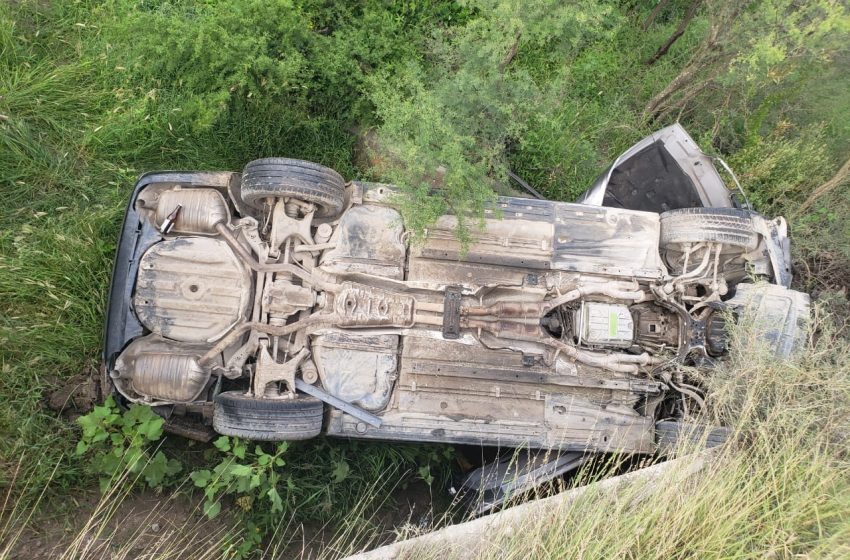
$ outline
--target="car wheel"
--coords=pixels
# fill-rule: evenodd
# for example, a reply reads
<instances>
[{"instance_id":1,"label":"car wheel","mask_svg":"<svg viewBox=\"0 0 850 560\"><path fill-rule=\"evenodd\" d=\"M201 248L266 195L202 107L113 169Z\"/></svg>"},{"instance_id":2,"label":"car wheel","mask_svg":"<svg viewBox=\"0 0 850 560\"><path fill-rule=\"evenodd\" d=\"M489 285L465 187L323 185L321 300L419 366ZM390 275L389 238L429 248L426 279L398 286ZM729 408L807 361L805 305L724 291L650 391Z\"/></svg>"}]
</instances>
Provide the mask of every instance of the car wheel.
<instances>
[{"instance_id":1,"label":"car wheel","mask_svg":"<svg viewBox=\"0 0 850 560\"><path fill-rule=\"evenodd\" d=\"M241 196L244 203L261 210L267 198L290 197L317 205L316 217L325 218L336 217L344 206L344 192L345 182L341 175L329 168L307 161L285 158L263 158L248 163L243 170L241 186Z\"/></svg>"},{"instance_id":2,"label":"car wheel","mask_svg":"<svg viewBox=\"0 0 850 560\"><path fill-rule=\"evenodd\" d=\"M723 427L709 426L685 422L673 421L658 421L656 425L656 444L660 451L669 452L679 449L684 445L688 451L695 446L703 446L708 449L721 445L727 441L731 435L731 430Z\"/></svg>"},{"instance_id":3,"label":"car wheel","mask_svg":"<svg viewBox=\"0 0 850 560\"><path fill-rule=\"evenodd\" d=\"M323 402L305 394L297 394L296 398L254 398L240 391L230 391L219 394L215 399L213 418L213 428L220 434L253 440L270 441L285 441L310 439L320 434L322 426L323 412Z\"/></svg>"},{"instance_id":4,"label":"car wheel","mask_svg":"<svg viewBox=\"0 0 850 560\"><path fill-rule=\"evenodd\" d=\"M691 263L700 263L709 247L704 247L688 254L689 247L704 243L720 244L720 251L724 256L724 272L736 277L745 275L745 263L740 257L758 247L760 239L753 222L753 215L751 211L732 208L683 208L665 212L660 215L660 248L662 256L669 268L671 274L677 275L683 272L686 259Z\"/></svg>"},{"instance_id":5,"label":"car wheel","mask_svg":"<svg viewBox=\"0 0 850 560\"><path fill-rule=\"evenodd\" d=\"M723 243L725 252L746 252L755 249L759 243L759 238L753 224L751 211L732 208L684 208L667 211L660 215L660 243L662 249L677 249L683 244L707 243Z\"/></svg>"}]
</instances>

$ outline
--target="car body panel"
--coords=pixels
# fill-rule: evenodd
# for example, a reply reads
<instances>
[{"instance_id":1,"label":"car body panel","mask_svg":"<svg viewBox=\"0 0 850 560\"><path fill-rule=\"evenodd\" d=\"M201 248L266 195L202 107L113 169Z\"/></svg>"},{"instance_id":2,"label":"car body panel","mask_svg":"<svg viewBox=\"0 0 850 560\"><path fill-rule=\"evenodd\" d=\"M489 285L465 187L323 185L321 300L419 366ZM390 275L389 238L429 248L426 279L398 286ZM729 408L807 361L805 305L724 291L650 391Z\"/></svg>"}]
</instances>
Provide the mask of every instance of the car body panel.
<instances>
[{"instance_id":1,"label":"car body panel","mask_svg":"<svg viewBox=\"0 0 850 560\"><path fill-rule=\"evenodd\" d=\"M226 192L233 188L234 183L238 184L238 174L231 172L160 171L142 174L132 189L121 227L109 287L102 353L102 360L109 370L122 349L133 339L142 335L145 329L137 317L132 304L136 278L141 257L153 244L163 240L162 236L152 222L143 220L138 206L139 194L150 185L163 184L210 187Z\"/></svg>"}]
</instances>

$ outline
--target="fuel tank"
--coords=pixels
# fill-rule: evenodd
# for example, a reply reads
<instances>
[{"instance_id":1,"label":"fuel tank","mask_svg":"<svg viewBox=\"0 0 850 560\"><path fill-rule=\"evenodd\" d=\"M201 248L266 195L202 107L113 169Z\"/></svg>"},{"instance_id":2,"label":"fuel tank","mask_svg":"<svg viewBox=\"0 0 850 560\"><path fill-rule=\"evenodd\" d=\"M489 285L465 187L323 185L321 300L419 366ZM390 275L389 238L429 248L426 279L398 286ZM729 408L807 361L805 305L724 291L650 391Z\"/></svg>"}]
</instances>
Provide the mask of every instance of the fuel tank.
<instances>
[{"instance_id":1,"label":"fuel tank","mask_svg":"<svg viewBox=\"0 0 850 560\"><path fill-rule=\"evenodd\" d=\"M155 244L143 255L139 268L134 299L134 309L141 323L151 331L164 337L183 342L211 342L220 338L247 313L251 301L252 279L250 272L223 240L207 237L180 237Z\"/></svg>"}]
</instances>

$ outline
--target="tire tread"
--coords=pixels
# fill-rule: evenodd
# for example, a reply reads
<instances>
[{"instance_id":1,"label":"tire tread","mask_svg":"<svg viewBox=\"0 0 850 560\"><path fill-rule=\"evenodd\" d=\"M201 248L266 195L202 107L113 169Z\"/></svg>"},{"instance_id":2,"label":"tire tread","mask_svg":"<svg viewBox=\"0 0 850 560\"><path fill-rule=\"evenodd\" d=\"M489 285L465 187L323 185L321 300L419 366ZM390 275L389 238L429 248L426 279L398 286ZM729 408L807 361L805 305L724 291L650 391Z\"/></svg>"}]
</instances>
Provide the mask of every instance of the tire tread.
<instances>
[{"instance_id":1,"label":"tire tread","mask_svg":"<svg viewBox=\"0 0 850 560\"><path fill-rule=\"evenodd\" d=\"M752 211L731 208L684 208L661 213L661 231L660 242L662 247L669 247L685 243L693 243L708 242L721 243L749 251L755 249L759 242L759 237L753 226Z\"/></svg>"},{"instance_id":2,"label":"tire tread","mask_svg":"<svg viewBox=\"0 0 850 560\"><path fill-rule=\"evenodd\" d=\"M232 391L219 394L214 403L213 425L215 430L223 435L234 436L252 440L273 441L303 440L318 436L321 432L324 408L322 402L310 396L299 394L296 399L260 399L252 398L239 391Z\"/></svg>"},{"instance_id":3,"label":"tire tread","mask_svg":"<svg viewBox=\"0 0 850 560\"><path fill-rule=\"evenodd\" d=\"M684 440L693 445L701 444L708 448L719 446L726 442L731 437L731 431L724 427L710 426L678 421L658 421L656 425L656 442L659 448L666 450L675 449Z\"/></svg>"},{"instance_id":4,"label":"tire tread","mask_svg":"<svg viewBox=\"0 0 850 560\"><path fill-rule=\"evenodd\" d=\"M241 189L242 198L245 203L256 208L262 208L264 199L272 197L295 197L318 205L317 217L334 217L343 209L345 182L341 175L329 168L307 161L277 157L257 160L248 163L243 170Z\"/></svg>"}]
</instances>

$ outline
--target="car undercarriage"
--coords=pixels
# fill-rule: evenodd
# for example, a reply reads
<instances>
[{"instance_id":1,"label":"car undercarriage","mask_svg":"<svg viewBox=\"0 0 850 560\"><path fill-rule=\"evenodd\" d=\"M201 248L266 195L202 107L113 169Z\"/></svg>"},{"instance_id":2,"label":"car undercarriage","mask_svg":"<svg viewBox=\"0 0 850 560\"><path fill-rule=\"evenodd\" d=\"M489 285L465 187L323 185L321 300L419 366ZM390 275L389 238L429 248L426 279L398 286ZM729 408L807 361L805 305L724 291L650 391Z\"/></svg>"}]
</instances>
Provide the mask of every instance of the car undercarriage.
<instances>
[{"instance_id":1,"label":"car undercarriage","mask_svg":"<svg viewBox=\"0 0 850 560\"><path fill-rule=\"evenodd\" d=\"M803 339L808 313L808 295L791 290L786 224L782 218L770 220L736 203L710 162L677 124L656 134L622 155L577 204L503 196L487 207L484 226L465 245L456 237L457 217L444 215L412 242L398 209L399 191L390 185L346 181L329 168L298 160L271 158L250 162L242 172L165 172L142 175L131 198L116 256L104 344L104 370L122 401L148 405L167 418L181 418L223 434L259 440L300 440L323 433L340 437L585 451L653 452L658 422L690 419L704 406L701 388L682 375L679 364L709 369L728 355L728 323L746 321L763 325L765 343L777 355L788 358Z\"/></svg>"}]
</instances>

